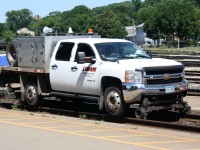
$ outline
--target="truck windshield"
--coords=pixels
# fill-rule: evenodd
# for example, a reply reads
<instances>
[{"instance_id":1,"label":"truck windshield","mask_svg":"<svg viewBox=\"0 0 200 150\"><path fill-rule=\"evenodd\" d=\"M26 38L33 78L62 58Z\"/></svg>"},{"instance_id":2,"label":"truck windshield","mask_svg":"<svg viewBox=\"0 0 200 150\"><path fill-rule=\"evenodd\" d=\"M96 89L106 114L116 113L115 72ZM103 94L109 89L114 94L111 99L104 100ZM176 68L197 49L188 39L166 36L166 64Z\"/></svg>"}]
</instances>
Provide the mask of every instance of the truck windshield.
<instances>
[{"instance_id":1,"label":"truck windshield","mask_svg":"<svg viewBox=\"0 0 200 150\"><path fill-rule=\"evenodd\" d=\"M130 42L109 42L107 43L101 43L95 44L95 46L100 56L103 60L112 61L124 59L128 59L145 58L150 58L150 56L141 49L135 44Z\"/></svg>"}]
</instances>

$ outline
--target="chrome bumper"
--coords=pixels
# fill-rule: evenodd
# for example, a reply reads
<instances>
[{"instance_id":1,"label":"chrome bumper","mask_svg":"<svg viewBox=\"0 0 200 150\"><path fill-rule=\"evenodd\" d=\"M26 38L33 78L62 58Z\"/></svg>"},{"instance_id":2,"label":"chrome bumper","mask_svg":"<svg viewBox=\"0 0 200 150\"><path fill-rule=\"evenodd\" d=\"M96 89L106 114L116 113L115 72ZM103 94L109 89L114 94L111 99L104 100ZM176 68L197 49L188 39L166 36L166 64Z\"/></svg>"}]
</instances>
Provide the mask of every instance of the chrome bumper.
<instances>
[{"instance_id":1,"label":"chrome bumper","mask_svg":"<svg viewBox=\"0 0 200 150\"><path fill-rule=\"evenodd\" d=\"M186 80L184 80L184 82L172 84L166 85L152 85L136 84L126 83L122 83L122 89L125 103L134 103L141 100L141 98L142 94L151 95L163 95L172 94L181 93L185 91L187 91L188 87L188 81ZM173 86L175 87L175 91L172 93L166 93L165 91L165 87L167 86Z\"/></svg>"}]
</instances>

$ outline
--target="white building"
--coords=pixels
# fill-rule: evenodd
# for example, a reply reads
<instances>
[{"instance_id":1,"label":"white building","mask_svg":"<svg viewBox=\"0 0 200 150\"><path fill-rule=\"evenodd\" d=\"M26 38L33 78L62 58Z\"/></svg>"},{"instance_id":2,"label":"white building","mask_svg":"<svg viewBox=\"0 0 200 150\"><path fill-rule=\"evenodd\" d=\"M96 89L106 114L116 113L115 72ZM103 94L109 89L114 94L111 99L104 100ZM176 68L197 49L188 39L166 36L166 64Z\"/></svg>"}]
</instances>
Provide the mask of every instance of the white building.
<instances>
[{"instance_id":1,"label":"white building","mask_svg":"<svg viewBox=\"0 0 200 150\"><path fill-rule=\"evenodd\" d=\"M141 45L145 43L145 37L143 29L144 23L141 24L137 26L131 26L125 27L128 34L128 35L125 36L125 40L126 39L130 41L132 41L139 45Z\"/></svg>"}]
</instances>

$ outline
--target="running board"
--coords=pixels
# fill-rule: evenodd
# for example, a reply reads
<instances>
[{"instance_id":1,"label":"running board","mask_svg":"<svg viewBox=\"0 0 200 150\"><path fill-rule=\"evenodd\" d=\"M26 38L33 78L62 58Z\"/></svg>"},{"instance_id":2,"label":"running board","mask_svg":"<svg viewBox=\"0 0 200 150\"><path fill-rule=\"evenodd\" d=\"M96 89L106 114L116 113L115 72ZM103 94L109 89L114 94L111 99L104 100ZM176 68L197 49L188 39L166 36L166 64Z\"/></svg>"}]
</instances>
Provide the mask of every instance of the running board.
<instances>
[{"instance_id":1,"label":"running board","mask_svg":"<svg viewBox=\"0 0 200 150\"><path fill-rule=\"evenodd\" d=\"M79 94L69 93L55 92L51 92L50 95L53 96L59 96L68 97L77 98L81 98L85 99L98 101L99 99L99 97L97 96L87 95Z\"/></svg>"}]
</instances>

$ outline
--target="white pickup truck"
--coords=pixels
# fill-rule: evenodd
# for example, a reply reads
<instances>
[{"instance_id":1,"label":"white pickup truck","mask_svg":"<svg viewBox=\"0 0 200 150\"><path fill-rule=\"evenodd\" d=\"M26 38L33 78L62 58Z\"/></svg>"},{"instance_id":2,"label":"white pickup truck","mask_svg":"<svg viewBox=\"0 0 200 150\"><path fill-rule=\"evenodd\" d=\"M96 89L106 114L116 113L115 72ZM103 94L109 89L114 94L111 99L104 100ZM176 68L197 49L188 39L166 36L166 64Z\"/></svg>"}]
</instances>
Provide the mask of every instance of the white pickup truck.
<instances>
[{"instance_id":1,"label":"white pickup truck","mask_svg":"<svg viewBox=\"0 0 200 150\"><path fill-rule=\"evenodd\" d=\"M155 110L174 110L181 113L186 113L191 109L183 99L187 93L188 82L184 77L184 67L181 63L171 60L157 58L153 58L133 43L122 39L85 38L71 38L60 40L55 37L38 37L20 38L16 39L7 46L7 58L11 65L8 67L1 67L1 85L9 87L15 82L20 82L21 100L32 106L36 106L43 96L55 96L61 98L68 96L81 98L94 99L99 105L100 110L105 109L111 116L121 117L128 111L130 107L134 108L136 118L146 118L147 114Z\"/></svg>"}]
</instances>

